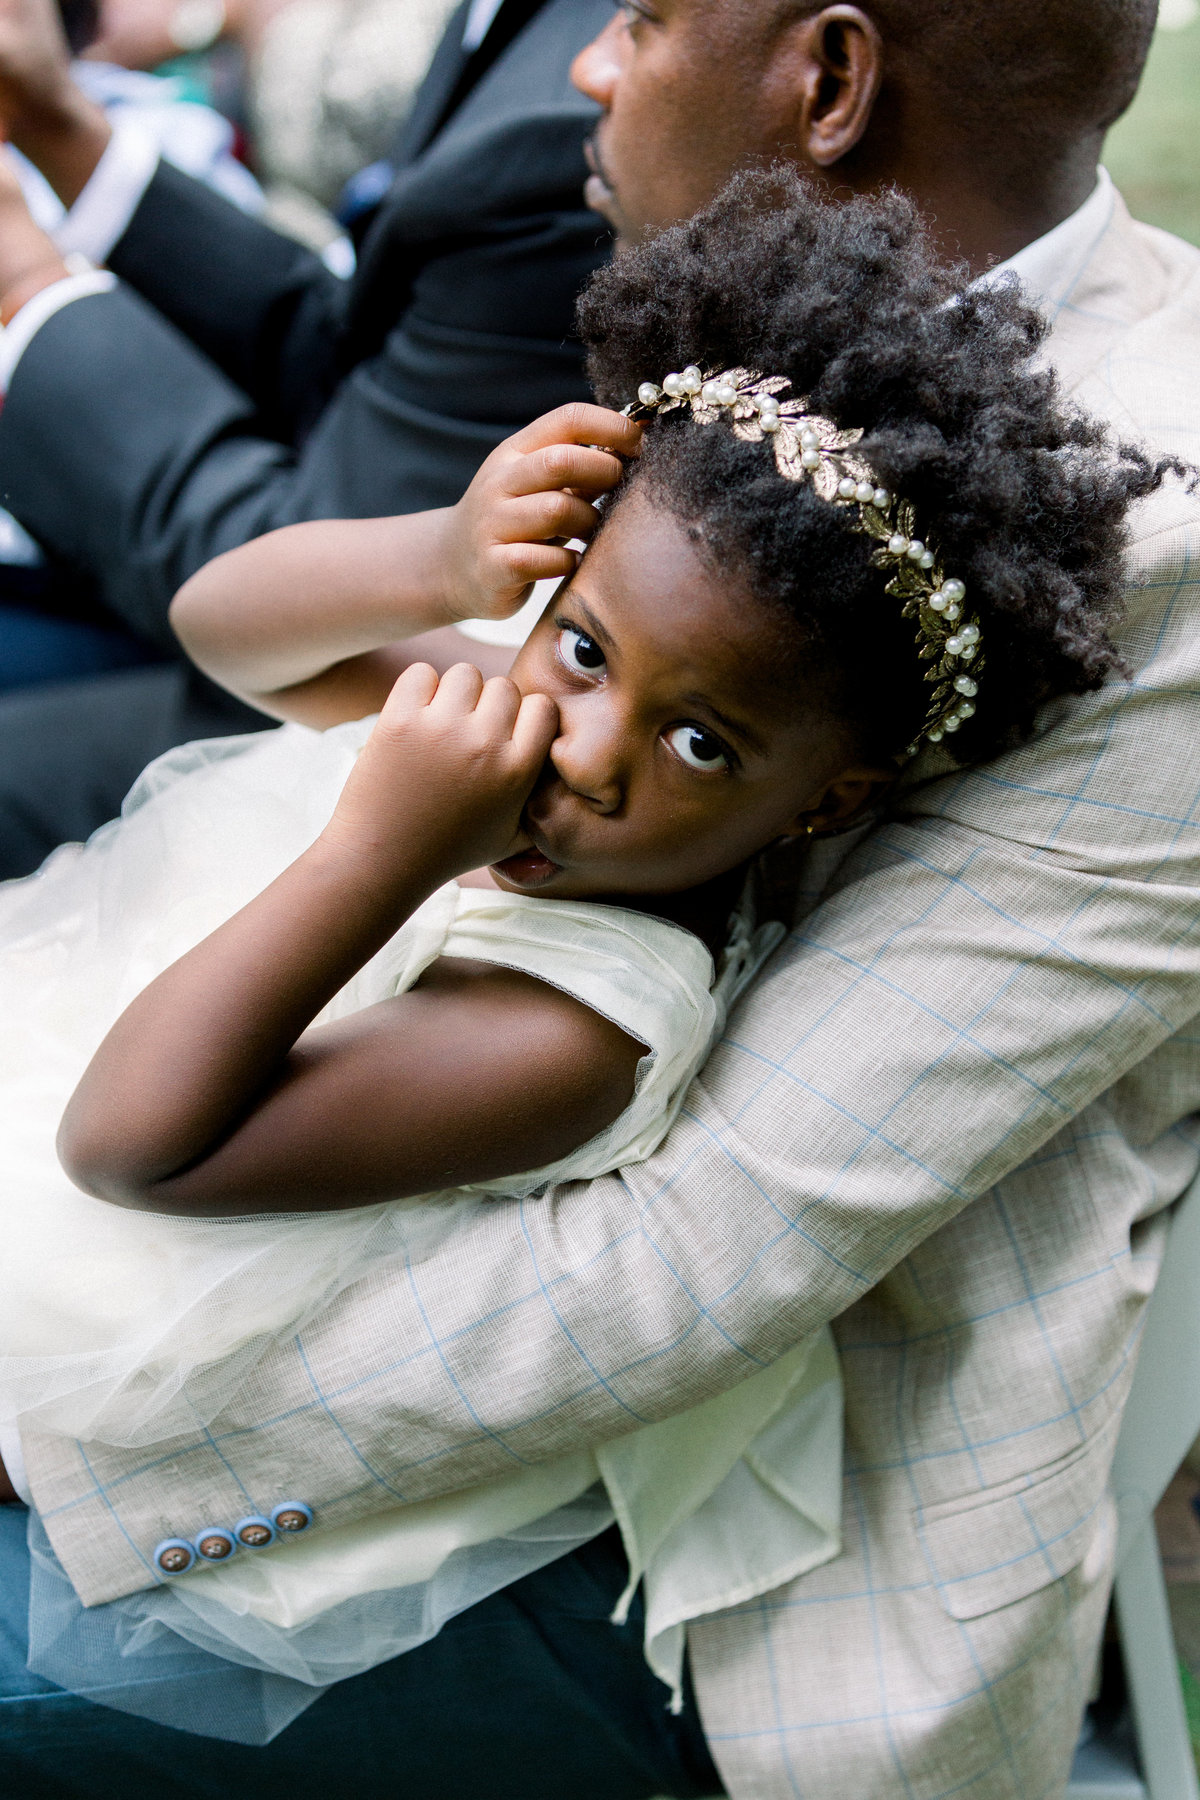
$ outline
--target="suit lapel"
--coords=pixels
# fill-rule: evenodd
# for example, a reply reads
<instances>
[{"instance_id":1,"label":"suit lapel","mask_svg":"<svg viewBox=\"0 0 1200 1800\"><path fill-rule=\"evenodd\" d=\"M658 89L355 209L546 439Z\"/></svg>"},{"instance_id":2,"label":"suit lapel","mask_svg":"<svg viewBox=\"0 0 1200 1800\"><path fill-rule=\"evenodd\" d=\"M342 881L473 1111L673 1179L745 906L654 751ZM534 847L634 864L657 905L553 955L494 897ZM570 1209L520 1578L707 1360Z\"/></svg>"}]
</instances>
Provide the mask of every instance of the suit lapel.
<instances>
[{"instance_id":1,"label":"suit lapel","mask_svg":"<svg viewBox=\"0 0 1200 1800\"><path fill-rule=\"evenodd\" d=\"M451 16L413 105L413 109L398 136L392 161L399 167L404 167L418 155L432 136L470 58L463 50L461 41L471 0L464 0Z\"/></svg>"},{"instance_id":2,"label":"suit lapel","mask_svg":"<svg viewBox=\"0 0 1200 1800\"><path fill-rule=\"evenodd\" d=\"M504 0L478 48L467 55L461 45L470 0L466 0L453 14L399 140L394 161L400 169L414 161L487 70L525 26L538 12L546 0Z\"/></svg>"},{"instance_id":3,"label":"suit lapel","mask_svg":"<svg viewBox=\"0 0 1200 1800\"><path fill-rule=\"evenodd\" d=\"M1174 279L1165 249L1132 220L1120 195L1114 191L1110 220L1072 279L1068 279L1048 305L1053 327L1045 348L1068 391L1077 386L1110 350L1123 332L1162 306Z\"/></svg>"}]
</instances>

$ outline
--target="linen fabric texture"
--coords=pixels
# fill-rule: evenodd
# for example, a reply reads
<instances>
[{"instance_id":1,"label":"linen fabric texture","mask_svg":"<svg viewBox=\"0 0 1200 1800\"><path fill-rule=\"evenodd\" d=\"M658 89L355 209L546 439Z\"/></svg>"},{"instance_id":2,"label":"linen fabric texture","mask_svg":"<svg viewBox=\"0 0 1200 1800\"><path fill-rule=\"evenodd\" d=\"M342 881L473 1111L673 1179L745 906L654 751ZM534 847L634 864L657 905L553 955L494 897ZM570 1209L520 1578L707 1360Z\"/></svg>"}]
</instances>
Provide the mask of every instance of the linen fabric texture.
<instances>
[{"instance_id":1,"label":"linen fabric texture","mask_svg":"<svg viewBox=\"0 0 1200 1800\"><path fill-rule=\"evenodd\" d=\"M173 1439L168 1460L26 1433L28 1475L56 1552L88 1603L146 1587L156 1540L285 1496L303 1469L308 1499L329 1520L360 1518L608 1441L729 1389L832 1320L845 1380L847 1445L842 1554L819 1569L687 1631L705 1733L734 1800L1030 1799L1063 1791L1108 1598L1114 1532L1105 1478L1170 1207L1197 1171L1200 839L1195 748L1200 712L1200 503L1173 483L1134 517L1122 648L1134 677L1046 709L1033 743L979 770L957 771L928 751L911 773L894 815L856 844L808 860L792 936L738 1005L662 1147L642 1165L481 1214L403 1282L368 1278L266 1357L209 1427ZM1049 352L1078 403L1155 448L1200 457L1200 252L1130 219L1115 195L1105 224L1055 296Z\"/></svg>"}]
</instances>

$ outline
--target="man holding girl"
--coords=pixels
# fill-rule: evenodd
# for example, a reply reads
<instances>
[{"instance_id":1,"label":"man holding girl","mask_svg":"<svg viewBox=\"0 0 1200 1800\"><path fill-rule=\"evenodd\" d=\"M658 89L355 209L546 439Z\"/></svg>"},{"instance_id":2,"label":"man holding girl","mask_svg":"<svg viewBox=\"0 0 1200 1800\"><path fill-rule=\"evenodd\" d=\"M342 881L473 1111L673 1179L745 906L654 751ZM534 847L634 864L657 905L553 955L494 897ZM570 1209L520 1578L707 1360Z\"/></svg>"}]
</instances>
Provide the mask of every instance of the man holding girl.
<instances>
[{"instance_id":1,"label":"man holding girl","mask_svg":"<svg viewBox=\"0 0 1200 1800\"><path fill-rule=\"evenodd\" d=\"M1197 499L1176 482L1135 513L1120 649L1131 677L1046 709L1031 741L971 770L931 764L895 814L805 860L791 907L792 935L742 1002L661 1149L639 1166L556 1192L543 1208L491 1215L475 1255L435 1250L414 1282L350 1293L259 1364L252 1383L204 1433L172 1442L170 1462L26 1435L20 1448L56 1551L83 1597L100 1603L144 1583L137 1552L170 1524L183 1539L302 1470L309 1505L378 1508L396 1482L414 1499L455 1492L506 1468L601 1443L730 1388L831 1320L846 1382L847 1464L840 1556L765 1596L690 1627L687 1639L703 1735L664 1723L660 1700L605 1624L624 1574L605 1546L550 1566L540 1584L363 1682L382 1708L400 1690L432 1744L417 1791L463 1793L485 1749L503 1792L586 1793L588 1772L621 1769L627 1792L704 1793L708 1754L733 1795L1013 1795L1054 1790L1064 1778L1112 1577L1106 1473L1169 1208L1197 1171L1193 1022L1200 1011L1200 843L1188 759L1197 687ZM716 0L638 0L580 57L575 76L602 107L591 193L630 244L706 202L734 166L783 153L837 191L902 182L977 273L1006 259L1052 317L1047 353L1078 404L1158 452L1197 458L1199 252L1130 221L1096 164L1104 129L1132 96L1154 9L1133 4L794 8ZM110 1758L121 1768L120 1732L76 1717ZM296 1774L286 1732L256 1766ZM358 1718L376 1755L387 1756L387 1727ZM320 1705L302 1742L321 1743Z\"/></svg>"}]
</instances>

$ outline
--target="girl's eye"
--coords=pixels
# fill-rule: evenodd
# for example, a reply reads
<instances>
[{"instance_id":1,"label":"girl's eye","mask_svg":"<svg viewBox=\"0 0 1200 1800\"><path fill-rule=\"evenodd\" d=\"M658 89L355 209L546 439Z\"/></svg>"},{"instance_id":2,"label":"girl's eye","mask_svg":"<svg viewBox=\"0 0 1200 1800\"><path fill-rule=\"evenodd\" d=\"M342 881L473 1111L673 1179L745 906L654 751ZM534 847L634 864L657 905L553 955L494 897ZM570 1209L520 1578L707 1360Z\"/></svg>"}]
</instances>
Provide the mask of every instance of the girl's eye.
<instances>
[{"instance_id":1,"label":"girl's eye","mask_svg":"<svg viewBox=\"0 0 1200 1800\"><path fill-rule=\"evenodd\" d=\"M674 752L687 767L702 772L710 772L730 768L730 758L721 740L708 730L695 724L686 724L673 727L665 734L666 740Z\"/></svg>"},{"instance_id":2,"label":"girl's eye","mask_svg":"<svg viewBox=\"0 0 1200 1800\"><path fill-rule=\"evenodd\" d=\"M604 653L595 640L576 627L564 626L560 631L558 641L559 652L567 667L581 673L594 674L602 670L605 665Z\"/></svg>"}]
</instances>

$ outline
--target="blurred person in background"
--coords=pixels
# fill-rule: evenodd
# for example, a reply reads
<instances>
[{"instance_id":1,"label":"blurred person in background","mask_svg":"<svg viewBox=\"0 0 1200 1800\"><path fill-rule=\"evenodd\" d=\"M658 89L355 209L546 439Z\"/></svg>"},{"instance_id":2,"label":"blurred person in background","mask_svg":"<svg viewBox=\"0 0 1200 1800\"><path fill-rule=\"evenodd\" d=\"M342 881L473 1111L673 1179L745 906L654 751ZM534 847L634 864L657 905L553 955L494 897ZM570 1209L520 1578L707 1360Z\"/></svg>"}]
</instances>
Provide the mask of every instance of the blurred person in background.
<instances>
[{"instance_id":1,"label":"blurred person in background","mask_svg":"<svg viewBox=\"0 0 1200 1800\"><path fill-rule=\"evenodd\" d=\"M136 70L162 69L191 83L245 126L249 160L266 193L268 221L320 251L339 239L338 202L345 184L361 170L388 158L456 0L100 0L98 34L88 54ZM339 246L337 267L347 273L352 266Z\"/></svg>"},{"instance_id":2,"label":"blurred person in background","mask_svg":"<svg viewBox=\"0 0 1200 1800\"><path fill-rule=\"evenodd\" d=\"M128 631L99 605L92 582L47 560L10 513L0 511L0 691L160 661L163 653ZM129 70L87 54L101 21L92 0L59 0L63 26L73 57L73 78L110 119L127 112L155 140L164 156L250 214L261 212L264 200L259 185L233 152L234 133L229 123L210 107L185 98L177 82ZM14 168L34 221L49 233L61 224L65 209L43 176L10 144L1 152Z\"/></svg>"},{"instance_id":3,"label":"blurred person in background","mask_svg":"<svg viewBox=\"0 0 1200 1800\"><path fill-rule=\"evenodd\" d=\"M15 183L0 195L0 388L0 493L46 555L94 583L98 601L170 663L0 699L0 876L25 873L58 842L83 836L114 813L142 765L174 743L264 723L178 661L166 609L178 585L213 555L273 527L304 518L402 513L455 501L494 444L536 414L588 393L572 325L576 292L608 252L609 234L583 202L583 143L597 110L569 81L572 57L611 15L609 0L477 0L455 13L391 159L356 196L357 270L342 281L320 257L247 215L175 167L129 116L112 124L74 81L53 0L2 0L0 7L0 122L69 210L51 240L34 226ZM63 255L107 267L74 274Z\"/></svg>"},{"instance_id":4,"label":"blurred person in background","mask_svg":"<svg viewBox=\"0 0 1200 1800\"><path fill-rule=\"evenodd\" d=\"M400 122L407 116L454 0L286 0L282 7L268 0L248 45L247 102L256 166L266 191L271 222L322 249L336 233L343 189L359 171L367 171L366 184L382 176ZM346 198L349 212L355 211L357 183Z\"/></svg>"}]
</instances>

